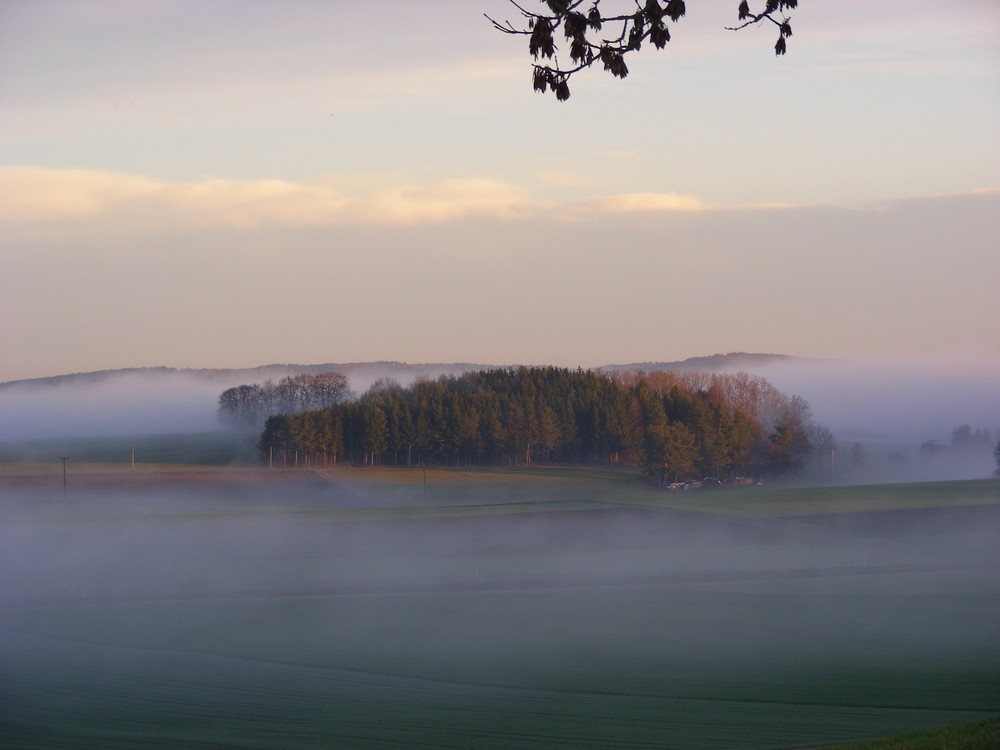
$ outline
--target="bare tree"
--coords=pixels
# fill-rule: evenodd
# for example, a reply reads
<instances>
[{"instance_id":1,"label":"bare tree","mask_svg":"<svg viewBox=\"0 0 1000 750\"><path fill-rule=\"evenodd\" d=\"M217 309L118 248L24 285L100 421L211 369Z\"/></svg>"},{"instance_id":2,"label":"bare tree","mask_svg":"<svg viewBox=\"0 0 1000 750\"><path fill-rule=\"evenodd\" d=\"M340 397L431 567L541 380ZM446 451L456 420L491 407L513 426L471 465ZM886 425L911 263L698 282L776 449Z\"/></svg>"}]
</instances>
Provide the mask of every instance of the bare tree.
<instances>
[{"instance_id":1,"label":"bare tree","mask_svg":"<svg viewBox=\"0 0 1000 750\"><path fill-rule=\"evenodd\" d=\"M276 411L280 413L294 414L307 407L309 397L307 381L308 376L302 375L286 376L273 385L273 408L276 407Z\"/></svg>"},{"instance_id":2,"label":"bare tree","mask_svg":"<svg viewBox=\"0 0 1000 750\"><path fill-rule=\"evenodd\" d=\"M312 376L310 387L311 393L311 400L314 408L325 409L348 400L351 396L348 380L346 376L338 372L331 371Z\"/></svg>"},{"instance_id":3,"label":"bare tree","mask_svg":"<svg viewBox=\"0 0 1000 750\"><path fill-rule=\"evenodd\" d=\"M219 420L234 426L259 426L268 417L275 414L295 414L311 409L322 410L349 400L352 396L347 376L331 371L315 375L303 374L285 376L276 383L268 379L262 384L239 385L228 389L220 395L218 412Z\"/></svg>"},{"instance_id":4,"label":"bare tree","mask_svg":"<svg viewBox=\"0 0 1000 750\"><path fill-rule=\"evenodd\" d=\"M219 398L218 416L221 421L236 427L258 427L262 421L268 414L268 397L264 388L256 384L235 386L224 391Z\"/></svg>"},{"instance_id":5,"label":"bare tree","mask_svg":"<svg viewBox=\"0 0 1000 750\"><path fill-rule=\"evenodd\" d=\"M832 454L836 447L836 442L834 434L827 426L813 423L808 430L809 439L816 456L818 468L821 464L825 456L830 455L833 461Z\"/></svg>"}]
</instances>

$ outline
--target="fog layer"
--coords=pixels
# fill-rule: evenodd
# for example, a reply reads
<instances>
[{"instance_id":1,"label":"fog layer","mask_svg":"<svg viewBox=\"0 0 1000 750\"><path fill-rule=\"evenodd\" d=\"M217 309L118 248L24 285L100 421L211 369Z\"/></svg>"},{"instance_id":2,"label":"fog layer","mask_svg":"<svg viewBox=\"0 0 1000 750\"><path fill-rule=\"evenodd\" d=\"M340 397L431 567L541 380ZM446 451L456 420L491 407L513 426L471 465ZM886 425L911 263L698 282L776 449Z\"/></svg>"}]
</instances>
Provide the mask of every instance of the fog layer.
<instances>
[{"instance_id":1,"label":"fog layer","mask_svg":"<svg viewBox=\"0 0 1000 750\"><path fill-rule=\"evenodd\" d=\"M956 427L963 424L995 430L1000 427L1000 360L980 359L968 363L956 358L952 360L877 359L821 362L812 361L763 369L760 373L782 391L802 395L810 402L815 418L832 429L841 442L859 440L919 443L930 440L947 443Z\"/></svg>"},{"instance_id":2,"label":"fog layer","mask_svg":"<svg viewBox=\"0 0 1000 750\"><path fill-rule=\"evenodd\" d=\"M17 726L26 747L43 747L57 729L69 747L98 737L104 747L135 747L136 737L174 745L222 739L239 747L292 746L439 747L736 747L753 731L757 747L813 746L985 716L999 708L1000 550L998 506L752 520L690 512L591 505L589 511L461 513L459 517L349 520L389 496L363 487L318 482L261 489L74 491L5 492L0 510L0 680L11 692L0 709L0 725ZM392 494L395 502L427 510L427 496ZM505 500L529 511L535 498L513 490Z\"/></svg>"}]
</instances>

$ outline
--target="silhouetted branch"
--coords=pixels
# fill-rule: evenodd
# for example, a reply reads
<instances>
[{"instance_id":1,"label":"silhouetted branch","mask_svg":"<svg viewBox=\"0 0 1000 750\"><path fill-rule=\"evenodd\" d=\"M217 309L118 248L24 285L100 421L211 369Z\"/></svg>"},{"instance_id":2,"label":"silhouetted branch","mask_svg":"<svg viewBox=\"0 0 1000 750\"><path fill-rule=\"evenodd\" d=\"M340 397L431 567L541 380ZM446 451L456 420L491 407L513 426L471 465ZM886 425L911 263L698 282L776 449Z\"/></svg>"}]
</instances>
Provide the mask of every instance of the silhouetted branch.
<instances>
[{"instance_id":1,"label":"silhouetted branch","mask_svg":"<svg viewBox=\"0 0 1000 750\"><path fill-rule=\"evenodd\" d=\"M639 50L647 40L657 49L663 49L671 37L666 21L676 22L686 14L685 0L634 0L636 11L626 14L602 15L600 8L602 0L538 0L549 12L532 12L514 0L508 0L524 19L526 26L521 28L508 21L502 23L484 14L496 30L504 33L529 37L529 52L534 60L549 60L553 62L533 64L533 89L544 93L551 89L559 100L569 99L569 77L599 61L606 71L619 78L625 78L629 71L624 59L626 54ZM727 30L739 30L766 20L778 25L779 35L775 48L777 56L786 53L786 39L792 35L790 23L785 11L797 8L797 0L764 0L764 8L758 13L751 12L748 0L742 0L738 8L739 20L744 23ZM558 49L557 40L560 31L569 45L569 66L560 64L556 55ZM619 30L617 36L603 37L600 33L607 23ZM579 9L587 3L589 10L585 13Z\"/></svg>"}]
</instances>

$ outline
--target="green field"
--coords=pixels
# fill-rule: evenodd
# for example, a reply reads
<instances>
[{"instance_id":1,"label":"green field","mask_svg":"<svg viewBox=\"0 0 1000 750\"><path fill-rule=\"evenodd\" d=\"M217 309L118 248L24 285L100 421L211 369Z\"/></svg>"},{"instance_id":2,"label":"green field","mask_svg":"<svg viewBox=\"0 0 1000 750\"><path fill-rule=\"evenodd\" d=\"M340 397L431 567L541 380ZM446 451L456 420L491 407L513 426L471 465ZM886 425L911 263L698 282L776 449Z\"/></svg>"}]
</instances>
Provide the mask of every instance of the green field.
<instances>
[{"instance_id":1,"label":"green field","mask_svg":"<svg viewBox=\"0 0 1000 750\"><path fill-rule=\"evenodd\" d=\"M1000 746L1000 717L978 722L965 722L928 731L895 736L870 742L854 743L835 748L831 750L994 750Z\"/></svg>"},{"instance_id":2,"label":"green field","mask_svg":"<svg viewBox=\"0 0 1000 750\"><path fill-rule=\"evenodd\" d=\"M256 461L255 444L259 435L239 432L219 430L219 431L183 434L62 438L16 441L0 443L0 471L16 462L34 462L43 470L62 470L57 456L68 456L85 469L89 463L132 464L133 451L138 464L180 464L204 466L218 466L234 464L250 464Z\"/></svg>"},{"instance_id":3,"label":"green field","mask_svg":"<svg viewBox=\"0 0 1000 750\"><path fill-rule=\"evenodd\" d=\"M0 488L0 747L21 748L795 748L829 746L996 717L1000 706L1000 484L989 482L666 494L650 490L628 471L585 469L494 471L349 469L295 481L249 485L159 486L71 490Z\"/></svg>"}]
</instances>

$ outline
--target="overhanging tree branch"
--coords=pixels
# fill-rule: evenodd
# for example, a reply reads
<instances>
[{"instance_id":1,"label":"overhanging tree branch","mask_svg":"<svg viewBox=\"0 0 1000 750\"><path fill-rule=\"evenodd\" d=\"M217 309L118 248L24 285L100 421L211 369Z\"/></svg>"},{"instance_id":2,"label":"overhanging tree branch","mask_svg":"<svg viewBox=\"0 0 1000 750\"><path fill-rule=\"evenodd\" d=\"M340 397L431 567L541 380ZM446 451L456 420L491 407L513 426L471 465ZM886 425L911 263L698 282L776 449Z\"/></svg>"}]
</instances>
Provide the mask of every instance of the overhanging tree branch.
<instances>
[{"instance_id":1,"label":"overhanging tree branch","mask_svg":"<svg viewBox=\"0 0 1000 750\"><path fill-rule=\"evenodd\" d=\"M499 33L529 36L529 52L534 60L549 61L534 63L533 68L533 89L540 92L552 91L561 102L570 97L568 81L572 75L600 61L606 71L619 78L625 78L629 74L624 55L640 50L647 41L660 51L671 39L667 21L676 22L686 14L685 0L632 0L618 5L634 5L635 10L627 13L621 11L604 14L601 9L602 1L608 6L614 0L537 0L547 12L535 12L527 9L514 0L508 0L521 16L525 25L516 27L509 19L501 23L486 15L487 19ZM767 21L775 24L780 32L774 51L779 56L786 53L786 39L793 34L786 12L796 8L799 0L763 0L763 8L757 13L751 11L749 0L741 0L737 13L741 24L727 29L738 30ZM561 65L556 54L559 48L557 41L560 30L568 45L569 64ZM611 27L611 36L602 36L606 24ZM585 5L590 7L585 14L582 9Z\"/></svg>"}]
</instances>

